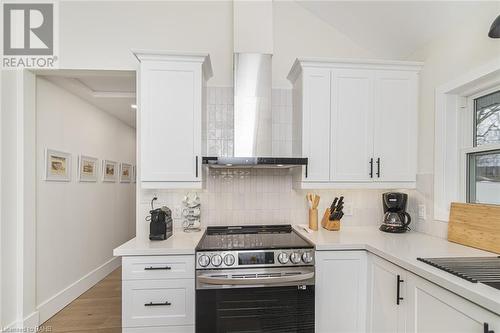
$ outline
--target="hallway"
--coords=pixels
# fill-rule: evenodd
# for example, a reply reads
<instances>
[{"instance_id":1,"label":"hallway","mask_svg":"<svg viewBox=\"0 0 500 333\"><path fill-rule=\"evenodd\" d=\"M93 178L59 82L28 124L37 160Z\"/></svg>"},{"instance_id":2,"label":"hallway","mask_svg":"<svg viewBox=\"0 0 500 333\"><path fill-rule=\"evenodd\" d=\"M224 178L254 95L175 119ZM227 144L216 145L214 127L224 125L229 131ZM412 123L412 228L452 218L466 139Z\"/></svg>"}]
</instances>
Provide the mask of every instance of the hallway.
<instances>
[{"instance_id":1,"label":"hallway","mask_svg":"<svg viewBox=\"0 0 500 333\"><path fill-rule=\"evenodd\" d=\"M55 332L88 333L92 332L99 333L121 333L121 266L106 277L93 287L79 297L54 316L41 325L40 332Z\"/></svg>"}]
</instances>

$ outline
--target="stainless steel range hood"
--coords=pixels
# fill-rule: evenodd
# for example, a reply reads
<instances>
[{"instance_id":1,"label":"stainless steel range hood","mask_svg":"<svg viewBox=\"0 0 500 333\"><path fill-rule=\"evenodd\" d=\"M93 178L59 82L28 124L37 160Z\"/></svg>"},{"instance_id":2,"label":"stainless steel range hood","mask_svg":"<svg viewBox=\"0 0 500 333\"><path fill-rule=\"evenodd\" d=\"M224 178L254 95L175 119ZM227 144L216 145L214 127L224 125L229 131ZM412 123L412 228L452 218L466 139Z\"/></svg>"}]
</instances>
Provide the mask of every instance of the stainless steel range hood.
<instances>
[{"instance_id":1,"label":"stainless steel range hood","mask_svg":"<svg viewBox=\"0 0 500 333\"><path fill-rule=\"evenodd\" d=\"M307 165L307 158L278 157L272 156L272 55L268 54L246 53L234 53L234 157L203 157L203 163L214 167L245 167L288 168L296 166Z\"/></svg>"}]
</instances>

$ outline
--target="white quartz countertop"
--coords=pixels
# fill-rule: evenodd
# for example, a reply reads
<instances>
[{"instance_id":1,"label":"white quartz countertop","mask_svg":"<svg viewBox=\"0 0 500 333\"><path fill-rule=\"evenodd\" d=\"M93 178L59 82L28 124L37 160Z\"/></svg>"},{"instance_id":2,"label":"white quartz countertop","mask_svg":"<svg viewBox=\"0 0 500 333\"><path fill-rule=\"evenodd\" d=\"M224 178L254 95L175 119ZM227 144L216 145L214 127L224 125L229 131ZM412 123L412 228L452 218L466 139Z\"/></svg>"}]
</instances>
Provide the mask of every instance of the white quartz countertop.
<instances>
[{"instance_id":1,"label":"white quartz countertop","mask_svg":"<svg viewBox=\"0 0 500 333\"><path fill-rule=\"evenodd\" d=\"M379 231L377 227L342 227L340 231L328 231L324 229L306 232L303 226L294 226L300 235L313 244L318 251L326 250L366 250L442 287L463 297L493 312L500 314L500 291L480 283L472 283L417 260L418 257L451 257L464 256L468 257L479 256L497 256L497 254L472 248L449 242L443 239L416 232L410 232L402 234L392 234Z\"/></svg>"},{"instance_id":2,"label":"white quartz countertop","mask_svg":"<svg viewBox=\"0 0 500 333\"><path fill-rule=\"evenodd\" d=\"M185 232L181 229L175 229L173 235L165 241L151 241L148 239L144 239L134 238L118 247L113 250L114 256L137 256L160 255L194 255L196 247L204 233L204 229L197 232Z\"/></svg>"}]
</instances>

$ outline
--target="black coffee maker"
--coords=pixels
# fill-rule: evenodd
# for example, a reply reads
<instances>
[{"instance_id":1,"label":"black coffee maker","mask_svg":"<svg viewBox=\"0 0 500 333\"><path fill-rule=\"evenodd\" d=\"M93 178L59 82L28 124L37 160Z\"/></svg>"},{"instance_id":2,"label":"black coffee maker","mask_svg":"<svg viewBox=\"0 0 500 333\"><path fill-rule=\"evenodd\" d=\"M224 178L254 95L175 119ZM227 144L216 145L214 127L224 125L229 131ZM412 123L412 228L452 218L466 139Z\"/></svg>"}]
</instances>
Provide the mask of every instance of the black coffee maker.
<instances>
[{"instance_id":1,"label":"black coffee maker","mask_svg":"<svg viewBox=\"0 0 500 333\"><path fill-rule=\"evenodd\" d=\"M410 230L409 225L411 221L411 217L406 211L408 195L404 193L396 192L389 192L382 195L383 201L383 206L384 214L383 223L379 228L381 231L393 233L403 233Z\"/></svg>"},{"instance_id":2,"label":"black coffee maker","mask_svg":"<svg viewBox=\"0 0 500 333\"><path fill-rule=\"evenodd\" d=\"M173 224L171 211L168 207L164 206L160 208L154 209L153 204L156 199L158 198L154 197L151 202L150 216L147 217L146 220L150 220L150 229L149 240L165 240L172 236L173 232Z\"/></svg>"}]
</instances>

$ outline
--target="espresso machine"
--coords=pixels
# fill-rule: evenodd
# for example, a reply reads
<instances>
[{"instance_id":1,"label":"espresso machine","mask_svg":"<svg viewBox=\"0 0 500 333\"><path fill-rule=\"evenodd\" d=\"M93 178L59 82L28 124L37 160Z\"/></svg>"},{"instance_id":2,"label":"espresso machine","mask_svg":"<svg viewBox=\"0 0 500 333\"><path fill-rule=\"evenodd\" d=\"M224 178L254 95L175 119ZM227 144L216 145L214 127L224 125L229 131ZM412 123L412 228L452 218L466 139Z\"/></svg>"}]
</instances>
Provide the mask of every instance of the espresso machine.
<instances>
[{"instance_id":1,"label":"espresso machine","mask_svg":"<svg viewBox=\"0 0 500 333\"><path fill-rule=\"evenodd\" d=\"M384 214L383 222L379 229L384 232L397 233L403 233L410 230L409 225L411 221L411 217L406 211L408 196L407 194L398 192L389 192L387 193L383 193L382 197Z\"/></svg>"}]
</instances>

